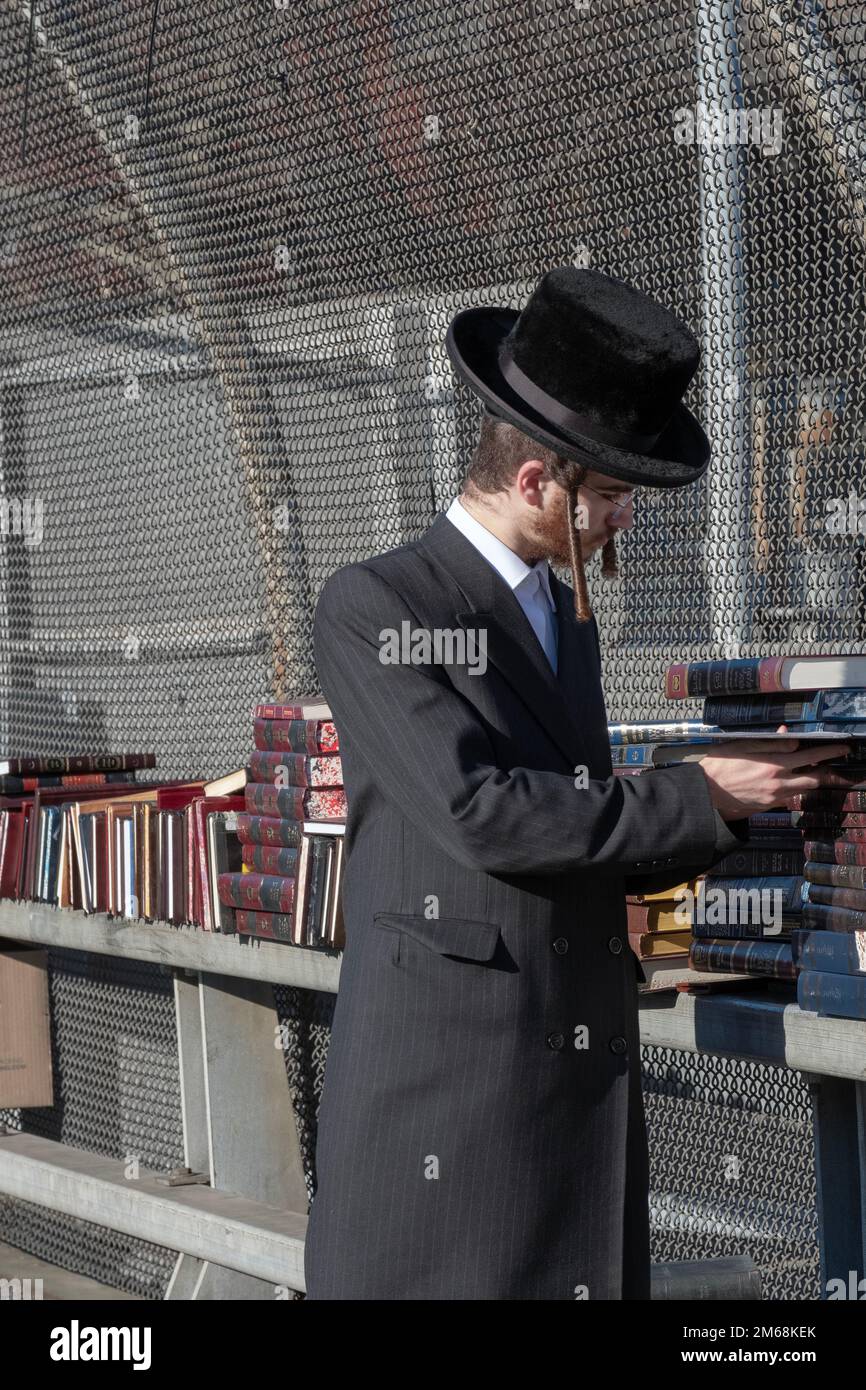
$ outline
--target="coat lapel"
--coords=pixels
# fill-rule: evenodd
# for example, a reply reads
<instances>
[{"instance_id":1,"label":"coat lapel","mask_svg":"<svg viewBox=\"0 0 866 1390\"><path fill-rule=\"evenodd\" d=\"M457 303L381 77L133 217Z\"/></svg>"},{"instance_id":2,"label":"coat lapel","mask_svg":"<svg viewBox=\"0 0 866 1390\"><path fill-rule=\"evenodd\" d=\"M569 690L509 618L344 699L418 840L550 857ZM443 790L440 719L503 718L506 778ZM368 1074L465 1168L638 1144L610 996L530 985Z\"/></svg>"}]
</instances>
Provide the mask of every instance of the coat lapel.
<instances>
[{"instance_id":1,"label":"coat lapel","mask_svg":"<svg viewBox=\"0 0 866 1390\"><path fill-rule=\"evenodd\" d=\"M460 591L455 596L455 616L462 628L485 630L487 659L499 670L525 704L532 717L542 726L572 765L579 760L583 741L574 704L582 682L587 681L586 652L575 616L570 609L570 596L551 571L551 589L557 605L558 641L558 673L554 673L517 598L510 587L459 530L441 513L421 541Z\"/></svg>"}]
</instances>

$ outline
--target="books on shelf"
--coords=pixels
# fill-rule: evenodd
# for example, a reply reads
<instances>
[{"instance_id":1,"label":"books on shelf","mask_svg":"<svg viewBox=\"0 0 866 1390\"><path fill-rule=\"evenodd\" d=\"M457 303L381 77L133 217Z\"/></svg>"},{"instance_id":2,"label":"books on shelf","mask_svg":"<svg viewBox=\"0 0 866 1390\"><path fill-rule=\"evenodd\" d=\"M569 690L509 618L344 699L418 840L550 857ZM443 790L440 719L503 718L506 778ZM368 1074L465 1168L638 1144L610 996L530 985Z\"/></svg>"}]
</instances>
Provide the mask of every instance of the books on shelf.
<instances>
[{"instance_id":1,"label":"books on shelf","mask_svg":"<svg viewBox=\"0 0 866 1390\"><path fill-rule=\"evenodd\" d=\"M711 977L734 972L796 982L799 1005L827 1016L866 1017L866 668L866 653L792 653L769 657L672 663L665 674L665 693L670 700L704 697L700 718L611 725L612 759L616 776L651 775L654 769L708 756L717 742L737 742L756 750L790 737L818 744L839 741L850 747L823 766L843 770L863 779L844 789L823 788L793 797L787 808L749 817L749 842L716 863L701 879L693 904L688 961L691 970ZM737 914L747 900L756 910Z\"/></svg>"},{"instance_id":2,"label":"books on shelf","mask_svg":"<svg viewBox=\"0 0 866 1390\"><path fill-rule=\"evenodd\" d=\"M326 704L302 699L290 705L258 705L254 717L254 747L247 766L213 780L135 781L136 769L155 766L154 754L88 755L53 760L31 756L7 759L6 790L16 795L0 795L0 897L34 900L91 913L103 912L123 921L155 921L209 931L283 940L310 947L341 949L344 944L342 909L343 839L346 807L337 733Z\"/></svg>"},{"instance_id":3,"label":"books on shelf","mask_svg":"<svg viewBox=\"0 0 866 1390\"><path fill-rule=\"evenodd\" d=\"M347 810L337 729L325 702L303 700L287 705L259 705L254 712L253 731L254 749L248 760L243 812L237 818L240 866L217 876L219 900L240 936L275 940L316 949L342 949L345 943L342 903L345 821Z\"/></svg>"}]
</instances>

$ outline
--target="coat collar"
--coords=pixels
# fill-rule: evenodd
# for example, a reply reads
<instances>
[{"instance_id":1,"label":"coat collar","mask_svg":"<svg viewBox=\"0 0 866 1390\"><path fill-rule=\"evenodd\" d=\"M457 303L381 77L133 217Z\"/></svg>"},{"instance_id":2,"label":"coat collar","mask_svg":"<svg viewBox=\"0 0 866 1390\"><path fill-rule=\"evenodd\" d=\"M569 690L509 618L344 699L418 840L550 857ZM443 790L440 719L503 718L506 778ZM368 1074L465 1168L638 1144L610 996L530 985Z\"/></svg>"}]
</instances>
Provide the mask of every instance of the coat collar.
<instances>
[{"instance_id":1,"label":"coat collar","mask_svg":"<svg viewBox=\"0 0 866 1390\"><path fill-rule=\"evenodd\" d=\"M441 512L418 543L445 573L454 588L455 616L462 627L485 629L488 657L573 766L585 750L585 735L581 734L577 701L582 683L598 677L593 624L580 625L574 615L572 594L551 571L550 580L557 613L558 641L558 673L554 673L514 592L476 548Z\"/></svg>"}]
</instances>

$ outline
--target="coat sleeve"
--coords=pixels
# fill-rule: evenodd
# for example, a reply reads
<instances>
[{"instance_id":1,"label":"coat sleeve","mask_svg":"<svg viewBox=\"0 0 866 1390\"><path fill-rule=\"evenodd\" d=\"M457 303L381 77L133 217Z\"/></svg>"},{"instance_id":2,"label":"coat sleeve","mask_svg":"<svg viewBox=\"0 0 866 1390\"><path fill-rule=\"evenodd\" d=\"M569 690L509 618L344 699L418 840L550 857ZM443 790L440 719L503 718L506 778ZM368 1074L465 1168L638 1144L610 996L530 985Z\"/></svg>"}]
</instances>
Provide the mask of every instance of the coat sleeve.
<instances>
[{"instance_id":1,"label":"coat sleeve","mask_svg":"<svg viewBox=\"0 0 866 1390\"><path fill-rule=\"evenodd\" d=\"M705 862L683 865L677 870L651 870L646 873L625 876L625 893L630 894L650 892L662 892L706 872L723 857L748 843L749 837L749 819L745 818L729 822L723 819L719 812L714 808L716 827L716 842L710 858Z\"/></svg>"},{"instance_id":2,"label":"coat sleeve","mask_svg":"<svg viewBox=\"0 0 866 1390\"><path fill-rule=\"evenodd\" d=\"M572 774L528 768L499 766L487 731L475 708L455 689L444 666L382 663L383 630L422 626L408 604L379 573L361 562L336 572L324 586L316 609L313 638L319 681L353 757L364 760L382 791L417 828L434 837L452 857L469 868L493 873L552 874L585 870L612 876L709 862L718 845L718 826L706 779L697 762L657 771L649 778L593 780L577 789Z\"/></svg>"},{"instance_id":3,"label":"coat sleeve","mask_svg":"<svg viewBox=\"0 0 866 1390\"><path fill-rule=\"evenodd\" d=\"M625 890L628 895L646 892L663 892L707 871L722 858L747 843L749 838L749 821L747 817L727 822L714 807L715 841L709 856L689 864L680 862L679 866L673 869L657 864L644 873L625 875ZM593 615L592 622L599 662L601 669L601 653L597 622Z\"/></svg>"}]
</instances>

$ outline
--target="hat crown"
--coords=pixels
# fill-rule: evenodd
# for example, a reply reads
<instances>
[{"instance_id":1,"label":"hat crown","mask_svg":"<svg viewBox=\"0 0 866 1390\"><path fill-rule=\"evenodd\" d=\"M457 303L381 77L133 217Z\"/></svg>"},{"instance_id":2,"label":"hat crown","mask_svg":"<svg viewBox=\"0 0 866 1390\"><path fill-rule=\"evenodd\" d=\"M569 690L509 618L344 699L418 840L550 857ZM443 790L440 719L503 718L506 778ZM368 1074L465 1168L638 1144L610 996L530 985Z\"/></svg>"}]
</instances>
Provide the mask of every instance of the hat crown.
<instances>
[{"instance_id":1,"label":"hat crown","mask_svg":"<svg viewBox=\"0 0 866 1390\"><path fill-rule=\"evenodd\" d=\"M658 434L666 425L698 367L701 347L688 326L675 314L633 286L597 270L560 265L544 274L502 344L502 350L538 388L557 400L562 407L606 426L647 435Z\"/></svg>"}]
</instances>

